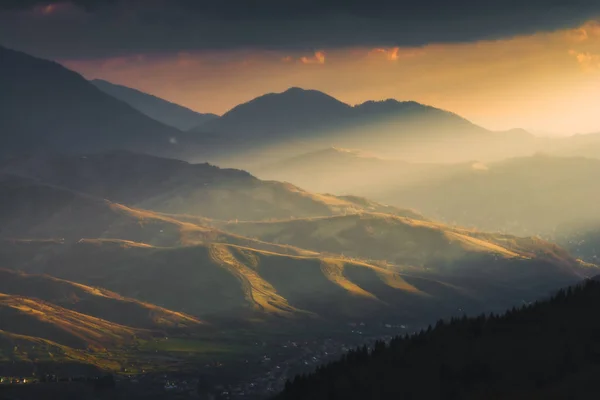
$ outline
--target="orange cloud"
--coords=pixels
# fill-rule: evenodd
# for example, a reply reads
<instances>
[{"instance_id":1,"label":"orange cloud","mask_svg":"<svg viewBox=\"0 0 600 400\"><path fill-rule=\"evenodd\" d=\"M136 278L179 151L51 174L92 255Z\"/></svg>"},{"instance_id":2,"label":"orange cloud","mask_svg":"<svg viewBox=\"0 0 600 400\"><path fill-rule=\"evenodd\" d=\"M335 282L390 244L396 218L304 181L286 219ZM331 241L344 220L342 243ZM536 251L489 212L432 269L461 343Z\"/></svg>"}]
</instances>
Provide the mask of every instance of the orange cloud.
<instances>
[{"instance_id":1,"label":"orange cloud","mask_svg":"<svg viewBox=\"0 0 600 400\"><path fill-rule=\"evenodd\" d=\"M383 54L387 59L391 61L395 61L398 60L399 56L399 51L400 51L399 47L389 48L391 49L381 48L376 48L370 51L369 54Z\"/></svg>"},{"instance_id":2,"label":"orange cloud","mask_svg":"<svg viewBox=\"0 0 600 400\"><path fill-rule=\"evenodd\" d=\"M292 61L294 59L290 56L286 56L282 58L281 61L288 63Z\"/></svg>"},{"instance_id":3,"label":"orange cloud","mask_svg":"<svg viewBox=\"0 0 600 400\"><path fill-rule=\"evenodd\" d=\"M567 31L567 37L571 40L575 42L580 42L584 41L588 39L588 34L586 29L582 27L583 28L579 28Z\"/></svg>"},{"instance_id":4,"label":"orange cloud","mask_svg":"<svg viewBox=\"0 0 600 400\"><path fill-rule=\"evenodd\" d=\"M424 50L420 49L412 48L401 49L400 47L394 47L392 48L377 48L373 49L368 52L369 55L383 55L387 60L392 61L396 61L401 58L409 58L424 54Z\"/></svg>"},{"instance_id":5,"label":"orange cloud","mask_svg":"<svg viewBox=\"0 0 600 400\"><path fill-rule=\"evenodd\" d=\"M326 56L324 51L316 51L313 57L301 57L300 60L303 64L325 64Z\"/></svg>"},{"instance_id":6,"label":"orange cloud","mask_svg":"<svg viewBox=\"0 0 600 400\"><path fill-rule=\"evenodd\" d=\"M578 52L574 50L569 50L569 54L575 57L578 63L586 70L593 70L600 69L600 54L595 54L588 52Z\"/></svg>"},{"instance_id":7,"label":"orange cloud","mask_svg":"<svg viewBox=\"0 0 600 400\"><path fill-rule=\"evenodd\" d=\"M591 38L600 38L600 21L589 21L581 27L567 31L567 37L571 40L575 42L582 42L586 41Z\"/></svg>"}]
</instances>

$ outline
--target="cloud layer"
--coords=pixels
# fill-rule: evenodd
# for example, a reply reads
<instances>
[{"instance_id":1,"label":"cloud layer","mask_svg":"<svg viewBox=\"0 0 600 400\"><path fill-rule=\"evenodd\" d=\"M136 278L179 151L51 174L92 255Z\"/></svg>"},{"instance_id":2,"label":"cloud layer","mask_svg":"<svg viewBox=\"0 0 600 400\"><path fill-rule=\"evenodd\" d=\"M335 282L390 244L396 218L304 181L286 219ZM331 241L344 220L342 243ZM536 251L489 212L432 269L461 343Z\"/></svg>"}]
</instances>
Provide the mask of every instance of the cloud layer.
<instances>
[{"instance_id":1,"label":"cloud layer","mask_svg":"<svg viewBox=\"0 0 600 400\"><path fill-rule=\"evenodd\" d=\"M462 42L498 38L575 26L600 14L600 0L507 0L501 1L469 0L423 0L417 1L385 0L106 0L39 1L35 0L5 0L0 3L0 36L3 44L53 58L102 57L140 53L164 53L194 50L275 49L316 52L333 48L362 46L376 48L412 47L435 43Z\"/></svg>"}]
</instances>

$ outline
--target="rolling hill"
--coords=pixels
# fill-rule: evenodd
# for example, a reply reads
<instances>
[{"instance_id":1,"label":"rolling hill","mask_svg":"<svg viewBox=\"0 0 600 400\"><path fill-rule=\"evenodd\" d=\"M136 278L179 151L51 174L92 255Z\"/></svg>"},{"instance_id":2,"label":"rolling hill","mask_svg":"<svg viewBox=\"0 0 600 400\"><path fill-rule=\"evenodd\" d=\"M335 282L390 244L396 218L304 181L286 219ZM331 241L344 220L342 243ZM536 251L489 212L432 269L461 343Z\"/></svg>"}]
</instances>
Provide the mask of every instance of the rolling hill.
<instances>
[{"instance_id":1,"label":"rolling hill","mask_svg":"<svg viewBox=\"0 0 600 400\"><path fill-rule=\"evenodd\" d=\"M108 94L126 103L147 116L169 126L185 131L205 123L219 116L213 114L204 114L196 112L187 108L135 89L120 85L114 84L105 80L95 79L90 82L99 89Z\"/></svg>"},{"instance_id":2,"label":"rolling hill","mask_svg":"<svg viewBox=\"0 0 600 400\"><path fill-rule=\"evenodd\" d=\"M207 164L191 164L181 161L121 151L81 156L43 157L27 157L17 158L6 163L0 169L6 173L23 176L134 207L172 214L188 214L217 219L232 219L255 220L342 214L366 210L416 216L415 212L383 205L356 197L340 197L311 193L290 184L273 181L261 181L244 171L220 168Z\"/></svg>"},{"instance_id":3,"label":"rolling hill","mask_svg":"<svg viewBox=\"0 0 600 400\"><path fill-rule=\"evenodd\" d=\"M95 287L100 287L162 307L195 316L206 321L219 324L258 318L267 321L277 319L289 320L288 327L293 330L295 319L314 321L322 331L329 329L329 325L357 319L380 321L384 319L414 323L453 313L459 308L477 313L484 308L508 307L517 299L533 299L567 282L573 283L581 279L581 269L573 260L549 259L525 259L523 253L508 254L493 261L493 257L478 258L478 267L486 266L484 271L473 275L430 270L414 267L398 268L383 264L377 265L332 255L299 256L282 254L222 243L216 243L174 248L160 248L125 241L90 239L74 243L20 242L2 241L0 255L5 265L14 265L26 271L45 274ZM473 272L467 266L462 272ZM473 268L476 261L470 260Z\"/></svg>"},{"instance_id":4,"label":"rolling hill","mask_svg":"<svg viewBox=\"0 0 600 400\"><path fill-rule=\"evenodd\" d=\"M190 149L191 143L186 140L187 135L177 129L169 127L148 117L125 103L101 91L78 74L50 61L36 58L23 53L0 47L0 119L2 123L2 136L3 144L0 154L2 158L19 154L51 152L78 152L120 149L129 149L156 154L181 154Z\"/></svg>"},{"instance_id":5,"label":"rolling hill","mask_svg":"<svg viewBox=\"0 0 600 400\"><path fill-rule=\"evenodd\" d=\"M291 245L327 254L343 254L348 257L387 263L422 274L430 274L438 279L451 280L460 285L463 279L502 282L508 283L514 287L522 284L529 285L528 280L540 275L539 279L544 280L552 275L566 277L573 274L586 276L590 272L582 263L574 259L564 250L557 246L539 239L487 233L448 226L433 222L382 214L363 213L352 215L304 219L278 222L242 222L225 224L222 229L265 241Z\"/></svg>"},{"instance_id":6,"label":"rolling hill","mask_svg":"<svg viewBox=\"0 0 600 400\"><path fill-rule=\"evenodd\" d=\"M223 335L242 332L265 337L332 334L359 320L380 328L385 323L419 325L443 316L503 309L521 301L531 301L557 288L594 274L598 267L575 260L562 249L541 240L486 233L438 224L415 212L388 206L355 196L319 195L275 181L261 181L246 172L121 151L78 156L14 157L1 165L0 183L0 267L11 271L0 271L0 339L3 361L21 360L28 369L38 360L117 370L128 364L137 369L182 368L207 357L206 349L191 355L157 352L155 334L186 340L205 349L218 348ZM241 357L243 349L230 356ZM49 354L61 354L54 361Z\"/></svg>"},{"instance_id":7,"label":"rolling hill","mask_svg":"<svg viewBox=\"0 0 600 400\"><path fill-rule=\"evenodd\" d=\"M43 184L26 178L0 175L0 196L3 206L0 213L0 240L48 240L49 244L54 243L75 242L82 239L90 238L123 240L159 246L168 246L172 247L215 242L234 244L287 254L306 255L316 253L288 246L273 244L225 232L214 227L214 222L205 218L182 215L171 215L127 207L123 205L55 186Z\"/></svg>"},{"instance_id":8,"label":"rolling hill","mask_svg":"<svg viewBox=\"0 0 600 400\"><path fill-rule=\"evenodd\" d=\"M114 293L104 289L91 287L77 283L52 277L47 275L27 274L5 269L0 269L0 291L7 301L12 297L16 299L32 299L41 304L50 304L61 309L120 325L143 329L165 329L191 327L199 327L203 324L200 320L184 314L175 312ZM10 330L10 326L5 326L0 329Z\"/></svg>"},{"instance_id":9,"label":"rolling hill","mask_svg":"<svg viewBox=\"0 0 600 400\"><path fill-rule=\"evenodd\" d=\"M185 331L189 333L206 331L206 325L196 318L149 304L108 291L44 275L33 275L0 268L0 374L7 376L23 374L30 377L33 370L40 375L47 373L67 373L72 375L97 374L102 370L120 371L128 360L131 350L142 342L165 336L165 332L174 333Z\"/></svg>"}]
</instances>

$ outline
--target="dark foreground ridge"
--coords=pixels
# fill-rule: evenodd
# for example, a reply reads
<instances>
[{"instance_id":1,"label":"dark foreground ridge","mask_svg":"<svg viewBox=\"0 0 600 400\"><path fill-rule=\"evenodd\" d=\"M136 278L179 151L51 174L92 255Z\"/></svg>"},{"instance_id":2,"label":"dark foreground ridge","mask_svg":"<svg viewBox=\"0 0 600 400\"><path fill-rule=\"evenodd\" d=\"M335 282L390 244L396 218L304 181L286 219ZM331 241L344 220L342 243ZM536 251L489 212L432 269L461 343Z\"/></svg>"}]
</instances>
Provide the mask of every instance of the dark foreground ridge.
<instances>
[{"instance_id":1,"label":"dark foreground ridge","mask_svg":"<svg viewBox=\"0 0 600 400\"><path fill-rule=\"evenodd\" d=\"M456 318L449 321L439 321L434 328L409 336L395 338L388 344L379 341L373 349L363 348L351 351L340 360L319 368L312 374L299 376L287 383L284 392L274 398L280 400L321 399L531 399L568 398L572 399L595 398L600 390L594 377L600 372L600 319L596 318L600 310L600 281L588 280L580 285L560 291L550 299L507 311L504 315L484 315L474 318Z\"/></svg>"}]
</instances>

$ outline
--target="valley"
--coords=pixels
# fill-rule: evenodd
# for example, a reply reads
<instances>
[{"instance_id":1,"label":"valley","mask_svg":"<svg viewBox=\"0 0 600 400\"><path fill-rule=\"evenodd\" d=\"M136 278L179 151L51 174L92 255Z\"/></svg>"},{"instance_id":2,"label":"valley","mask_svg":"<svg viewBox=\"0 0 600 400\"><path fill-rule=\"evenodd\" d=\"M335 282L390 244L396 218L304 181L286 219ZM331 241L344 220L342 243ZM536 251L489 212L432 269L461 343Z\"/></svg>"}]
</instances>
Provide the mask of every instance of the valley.
<instances>
[{"instance_id":1,"label":"valley","mask_svg":"<svg viewBox=\"0 0 600 400\"><path fill-rule=\"evenodd\" d=\"M467 394L473 398L491 398L478 383L490 381L497 393L516 393L505 387L522 383L526 393L549 388L554 375L542 367L533 387L525 377L531 363L510 359L515 371L505 367L512 347L532 356L544 353L540 345L561 347L565 360L547 355L548 364L561 366L557 377L568 382L574 364L591 371L595 362L595 333L583 334L583 326L596 326L574 310L597 298L600 257L600 158L598 133L554 138L537 136L524 129L487 129L456 113L412 100L381 99L350 102L318 90L294 86L254 96L222 113L200 112L138 89L67 69L74 61L54 62L0 46L0 265L0 395L10 398L145 399L221 398L226 399L307 399L352 398L353 386L363 399L395 394L404 398L436 398L435 389ZM287 56L278 61L292 67L324 67L326 57L299 57L295 65ZM68 3L36 9L42 19L79 5ZM207 67L182 51L176 66ZM100 70L126 65L131 59L104 60ZM496 367L494 379L476 374L479 365ZM399 390L390 370L412 380ZM541 326L562 342L535 341L546 333ZM431 387L419 387L425 376L433 376ZM171 74L157 55L158 72ZM530 347L520 344L520 331ZM97 11L88 4L86 16ZM562 319L552 326L553 314Z\"/></svg>"}]
</instances>

